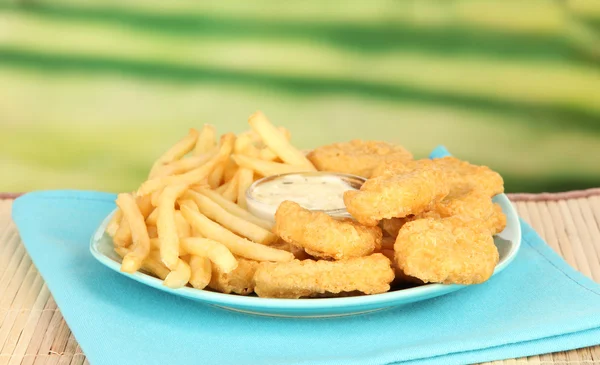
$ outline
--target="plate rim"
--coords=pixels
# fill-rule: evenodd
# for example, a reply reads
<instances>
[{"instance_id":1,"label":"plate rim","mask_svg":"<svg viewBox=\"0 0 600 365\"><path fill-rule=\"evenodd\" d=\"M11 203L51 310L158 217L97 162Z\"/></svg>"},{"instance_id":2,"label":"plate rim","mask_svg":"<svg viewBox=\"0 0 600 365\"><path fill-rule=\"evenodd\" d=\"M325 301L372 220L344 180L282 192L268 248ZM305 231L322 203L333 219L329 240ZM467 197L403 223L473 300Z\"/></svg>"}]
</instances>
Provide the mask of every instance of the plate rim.
<instances>
[{"instance_id":1,"label":"plate rim","mask_svg":"<svg viewBox=\"0 0 600 365\"><path fill-rule=\"evenodd\" d=\"M114 213L116 208L104 219L91 236L89 249L91 253L100 263L117 272L141 283L172 294L220 306L228 306L250 308L257 310L273 309L300 310L336 309L363 306L373 306L389 304L391 306L405 302L418 301L447 294L454 291L465 288L472 285L446 284L427 284L411 288L376 294L351 297L298 299L266 298L228 294L186 287L175 289L169 288L163 285L163 281L151 275L138 271L132 274L121 272L120 264L98 250L97 245L105 234L105 228ZM493 198L502 201L502 206L510 210L509 214L504 212L507 216L507 224L513 225L518 238L512 245L504 260L495 267L492 277L498 274L511 264L519 252L522 242L522 233L518 214L506 194L500 194Z\"/></svg>"}]
</instances>

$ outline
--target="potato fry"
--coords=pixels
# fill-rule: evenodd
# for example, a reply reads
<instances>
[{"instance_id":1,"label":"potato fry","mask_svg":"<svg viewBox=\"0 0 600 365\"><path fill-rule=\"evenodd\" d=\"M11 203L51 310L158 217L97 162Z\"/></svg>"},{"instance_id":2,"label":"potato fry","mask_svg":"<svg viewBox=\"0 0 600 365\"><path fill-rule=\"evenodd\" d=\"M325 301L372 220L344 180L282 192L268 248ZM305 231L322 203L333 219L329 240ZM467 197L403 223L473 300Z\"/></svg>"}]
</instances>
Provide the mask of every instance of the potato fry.
<instances>
[{"instance_id":1,"label":"potato fry","mask_svg":"<svg viewBox=\"0 0 600 365\"><path fill-rule=\"evenodd\" d=\"M123 215L122 211L118 208L117 208L114 213L109 222L106 229L106 232L110 237L114 237L121 223L123 216Z\"/></svg>"},{"instance_id":2,"label":"potato fry","mask_svg":"<svg viewBox=\"0 0 600 365\"><path fill-rule=\"evenodd\" d=\"M170 176L184 173L199 167L206 163L217 154L218 150L216 148L205 153L191 157L180 159L164 165L156 170L155 177Z\"/></svg>"},{"instance_id":3,"label":"potato fry","mask_svg":"<svg viewBox=\"0 0 600 365\"><path fill-rule=\"evenodd\" d=\"M199 213L199 209L197 205L193 200L189 199L181 199L183 200L179 200L180 209L182 206L186 206L191 209ZM191 230L191 236L194 237L202 237L201 233L194 227L192 225ZM184 197L186 196L187 192L186 194L185 192ZM181 250L181 245L180 248Z\"/></svg>"},{"instance_id":4,"label":"potato fry","mask_svg":"<svg viewBox=\"0 0 600 365\"><path fill-rule=\"evenodd\" d=\"M237 198L237 194L239 181L239 171L241 170L238 170L232 180L228 183L227 187L221 194L224 198L230 201L235 203Z\"/></svg>"},{"instance_id":5,"label":"potato fry","mask_svg":"<svg viewBox=\"0 0 600 365\"><path fill-rule=\"evenodd\" d=\"M270 231L272 228L272 224L269 222L255 216L246 210L240 207L236 204L224 199L221 195L214 191L204 188L202 188L197 191L193 191L199 193L209 198L214 202L220 205L224 209L230 213L265 229ZM193 194L191 195L186 194L186 197L193 199Z\"/></svg>"},{"instance_id":6,"label":"potato fry","mask_svg":"<svg viewBox=\"0 0 600 365\"><path fill-rule=\"evenodd\" d=\"M211 262L207 257L201 256L192 255L189 260L189 264L191 271L191 276L189 282L194 288L199 289L204 289L210 283L212 272L212 266Z\"/></svg>"},{"instance_id":7,"label":"potato fry","mask_svg":"<svg viewBox=\"0 0 600 365\"><path fill-rule=\"evenodd\" d=\"M268 147L285 162L289 164L303 167L308 170L303 171L316 171L316 169L301 151L294 147L277 128L272 125L263 113L259 111L253 114L249 119L249 124L254 131L259 134L264 144Z\"/></svg>"},{"instance_id":8,"label":"potato fry","mask_svg":"<svg viewBox=\"0 0 600 365\"><path fill-rule=\"evenodd\" d=\"M158 236L160 240L160 250L161 260L170 270L175 270L178 264L179 256L179 236L177 231L177 227L175 209L175 200L187 190L188 186L184 184L179 184L166 187L160 197L159 203L157 208L158 210L157 224Z\"/></svg>"},{"instance_id":9,"label":"potato fry","mask_svg":"<svg viewBox=\"0 0 600 365\"><path fill-rule=\"evenodd\" d=\"M158 234L157 227L154 225L147 225L147 229L148 233L150 239L157 238L158 238Z\"/></svg>"},{"instance_id":10,"label":"potato fry","mask_svg":"<svg viewBox=\"0 0 600 365\"><path fill-rule=\"evenodd\" d=\"M145 260L142 264L142 269L154 275L163 280L166 278L170 271L165 265L160 262L160 256L158 250L153 250Z\"/></svg>"},{"instance_id":11,"label":"potato fry","mask_svg":"<svg viewBox=\"0 0 600 365\"><path fill-rule=\"evenodd\" d=\"M165 277L163 284L168 287L174 289L180 288L186 285L189 281L191 277L191 270L189 264L182 260L178 258L176 264L169 274Z\"/></svg>"},{"instance_id":12,"label":"potato fry","mask_svg":"<svg viewBox=\"0 0 600 365\"><path fill-rule=\"evenodd\" d=\"M148 216L145 221L147 225L151 225L156 226L158 217L158 210L156 207Z\"/></svg>"},{"instance_id":13,"label":"potato fry","mask_svg":"<svg viewBox=\"0 0 600 365\"><path fill-rule=\"evenodd\" d=\"M196 144L194 150L194 155L200 155L209 151L216 146L216 130L214 126L209 124L205 124L201 130L197 139Z\"/></svg>"},{"instance_id":14,"label":"potato fry","mask_svg":"<svg viewBox=\"0 0 600 365\"><path fill-rule=\"evenodd\" d=\"M215 191L220 194L221 194L226 190L227 190L231 182L231 181L228 182L223 184L214 190Z\"/></svg>"},{"instance_id":15,"label":"potato fry","mask_svg":"<svg viewBox=\"0 0 600 365\"><path fill-rule=\"evenodd\" d=\"M245 209L247 208L246 199L246 192L248 188L252 185L254 176L254 171L246 168L240 168L238 174L238 183L237 200L237 204L241 207Z\"/></svg>"},{"instance_id":16,"label":"potato fry","mask_svg":"<svg viewBox=\"0 0 600 365\"><path fill-rule=\"evenodd\" d=\"M119 247L127 247L131 245L132 241L132 235L130 226L125 215L122 219L120 224L117 229L113 238L113 242L114 246Z\"/></svg>"},{"instance_id":17,"label":"potato fry","mask_svg":"<svg viewBox=\"0 0 600 365\"><path fill-rule=\"evenodd\" d=\"M277 236L270 231L235 215L230 213L219 205L206 196L193 192L188 192L185 197L191 197L196 204L200 212L207 217L240 236L248 238L252 241L264 244L269 244L277 240Z\"/></svg>"},{"instance_id":18,"label":"potato fry","mask_svg":"<svg viewBox=\"0 0 600 365\"><path fill-rule=\"evenodd\" d=\"M151 201L151 196L139 196L137 197L136 198L136 203L138 206L145 220L148 216L149 216L154 209L155 209Z\"/></svg>"},{"instance_id":19,"label":"potato fry","mask_svg":"<svg viewBox=\"0 0 600 365\"><path fill-rule=\"evenodd\" d=\"M175 211L175 220L177 232L180 239L183 238L190 237L191 235L191 228L189 224L185 219L180 211Z\"/></svg>"},{"instance_id":20,"label":"potato fry","mask_svg":"<svg viewBox=\"0 0 600 365\"><path fill-rule=\"evenodd\" d=\"M130 252L130 250L124 247L114 247L115 252L122 258L128 253Z\"/></svg>"},{"instance_id":21,"label":"potato fry","mask_svg":"<svg viewBox=\"0 0 600 365\"><path fill-rule=\"evenodd\" d=\"M150 193L151 198L151 202L154 207L158 206L159 198L160 200L160 195L162 194L163 188L160 188L152 193L151 195Z\"/></svg>"},{"instance_id":22,"label":"potato fry","mask_svg":"<svg viewBox=\"0 0 600 365\"><path fill-rule=\"evenodd\" d=\"M251 157L259 157L260 152L258 148L253 143L251 135L245 134L237 137L233 150L235 154L242 154L247 155Z\"/></svg>"},{"instance_id":23,"label":"potato fry","mask_svg":"<svg viewBox=\"0 0 600 365\"><path fill-rule=\"evenodd\" d=\"M313 171L305 166L299 166L282 163L267 161L242 155L232 155L233 160L241 167L247 168L252 170L263 176L269 176L288 173L296 172Z\"/></svg>"},{"instance_id":24,"label":"potato fry","mask_svg":"<svg viewBox=\"0 0 600 365\"><path fill-rule=\"evenodd\" d=\"M184 251L193 255L208 257L213 264L218 267L220 271L227 273L233 271L237 266L237 260L225 245L216 241L205 238L191 237L189 238L185 238L181 240L181 245Z\"/></svg>"},{"instance_id":25,"label":"potato fry","mask_svg":"<svg viewBox=\"0 0 600 365\"><path fill-rule=\"evenodd\" d=\"M223 183L226 183L230 181L238 170L238 166L233 159L229 158L228 159L225 164L223 175Z\"/></svg>"},{"instance_id":26,"label":"potato fry","mask_svg":"<svg viewBox=\"0 0 600 365\"><path fill-rule=\"evenodd\" d=\"M141 266L143 261L148 255L150 251L150 241L143 216L135 200L131 194L119 194L116 199L116 203L123 212L124 219L126 219L130 227L132 239L132 249L123 259L121 269L123 272L132 273L138 270Z\"/></svg>"},{"instance_id":27,"label":"potato fry","mask_svg":"<svg viewBox=\"0 0 600 365\"><path fill-rule=\"evenodd\" d=\"M198 183L207 178L214 168L216 166L227 159L232 150L235 137L233 134L229 133L222 137L222 143L218 153L205 164L197 168L180 175L176 175L163 177L158 177L145 181L138 190L137 195L140 196L150 194L165 187L170 185L181 184L189 185Z\"/></svg>"},{"instance_id":28,"label":"potato fry","mask_svg":"<svg viewBox=\"0 0 600 365\"><path fill-rule=\"evenodd\" d=\"M223 179L224 170L225 170L226 161L216 166L208 178L208 183L211 188L217 188L221 183Z\"/></svg>"},{"instance_id":29,"label":"potato fry","mask_svg":"<svg viewBox=\"0 0 600 365\"><path fill-rule=\"evenodd\" d=\"M265 147L259 150L259 157L261 160L270 161L274 161L279 158L278 157L270 148L266 147Z\"/></svg>"},{"instance_id":30,"label":"potato fry","mask_svg":"<svg viewBox=\"0 0 600 365\"><path fill-rule=\"evenodd\" d=\"M155 161L152 167L149 175L149 179L152 179L160 168L164 165L173 161L177 160L181 158L188 153L195 147L197 139L199 134L197 130L190 128L188 135L183 138L170 148L161 156Z\"/></svg>"},{"instance_id":31,"label":"potato fry","mask_svg":"<svg viewBox=\"0 0 600 365\"><path fill-rule=\"evenodd\" d=\"M234 254L243 257L258 261L291 261L295 257L289 252L279 250L239 237L225 228L209 219L205 216L186 207L182 207L181 211L188 222L199 230L203 236L214 240L223 244Z\"/></svg>"}]
</instances>

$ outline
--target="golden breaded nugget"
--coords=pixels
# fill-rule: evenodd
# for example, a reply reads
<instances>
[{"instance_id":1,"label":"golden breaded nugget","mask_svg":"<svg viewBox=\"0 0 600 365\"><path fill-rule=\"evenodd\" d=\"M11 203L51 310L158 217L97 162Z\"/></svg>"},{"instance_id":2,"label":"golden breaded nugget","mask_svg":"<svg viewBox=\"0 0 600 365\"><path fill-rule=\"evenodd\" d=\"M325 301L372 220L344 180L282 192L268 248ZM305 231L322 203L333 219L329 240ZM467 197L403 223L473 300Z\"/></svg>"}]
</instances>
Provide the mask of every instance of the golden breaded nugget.
<instances>
[{"instance_id":1,"label":"golden breaded nugget","mask_svg":"<svg viewBox=\"0 0 600 365\"><path fill-rule=\"evenodd\" d=\"M362 186L359 191L345 191L344 196L344 202L349 213L357 220L364 225L373 226L377 225L380 220L392 218L402 218L411 215L416 215L433 208L433 206L448 194L448 188L445 182L443 173L431 162L416 164L413 169L395 174L388 174L368 179Z\"/></svg>"},{"instance_id":2,"label":"golden breaded nugget","mask_svg":"<svg viewBox=\"0 0 600 365\"><path fill-rule=\"evenodd\" d=\"M374 141L352 140L353 141L342 143L336 143L316 148L307 155L308 159L313 163L318 170L323 171L341 172L371 178L372 171L383 161L389 159L409 161L413 159L412 154L401 146L381 141Z\"/></svg>"},{"instance_id":3,"label":"golden breaded nugget","mask_svg":"<svg viewBox=\"0 0 600 365\"><path fill-rule=\"evenodd\" d=\"M370 255L376 249L380 247L382 236L382 230L378 227L367 227L350 220L337 220L322 212L312 212L291 201L285 201L280 204L275 215L275 221L274 232L287 242L301 247L309 254L316 257L340 259Z\"/></svg>"},{"instance_id":4,"label":"golden breaded nugget","mask_svg":"<svg viewBox=\"0 0 600 365\"><path fill-rule=\"evenodd\" d=\"M254 286L253 277L258 266L258 262L256 261L245 259L237 256L238 266L234 270L229 273L222 272L216 265L212 265L212 273L210 283L207 285L212 289L227 294L234 293L242 295L248 295L254 291Z\"/></svg>"},{"instance_id":5,"label":"golden breaded nugget","mask_svg":"<svg viewBox=\"0 0 600 365\"><path fill-rule=\"evenodd\" d=\"M373 172L373 177L400 174L414 169L418 166L428 166L432 163L443 171L445 176L445 180L449 187L451 194L456 191L463 191L480 190L490 197L504 192L504 183L502 177L496 172L485 166L481 166L470 164L469 162L460 160L454 157L445 157L441 158L416 160L407 162L402 160L393 160L380 164Z\"/></svg>"},{"instance_id":6,"label":"golden breaded nugget","mask_svg":"<svg viewBox=\"0 0 600 365\"><path fill-rule=\"evenodd\" d=\"M427 283L462 284L466 285L481 283L490 278L499 260L499 254L492 237L484 223L478 220L454 216L447 218L437 219L431 218L419 219L405 224L399 232L394 247L397 262L399 267L405 274L419 279Z\"/></svg>"},{"instance_id":7,"label":"golden breaded nugget","mask_svg":"<svg viewBox=\"0 0 600 365\"><path fill-rule=\"evenodd\" d=\"M502 231L506 225L506 217L503 213L500 205L493 203L488 194L479 190L474 190L459 192L455 195L450 195L437 204L432 212L425 213L425 217L440 217L444 218L457 215L479 219L485 222L485 226L489 228L493 235Z\"/></svg>"},{"instance_id":8,"label":"golden breaded nugget","mask_svg":"<svg viewBox=\"0 0 600 365\"><path fill-rule=\"evenodd\" d=\"M394 273L389 259L382 254L377 253L369 256L353 258L339 261L331 261L321 260L317 261L309 260L300 261L296 260L284 263L261 263L256 271L254 278L256 294L260 297L285 298L291 298L295 299L323 294L335 294L345 292L359 291L366 294L374 294L386 292L390 289L390 284L394 278Z\"/></svg>"}]
</instances>

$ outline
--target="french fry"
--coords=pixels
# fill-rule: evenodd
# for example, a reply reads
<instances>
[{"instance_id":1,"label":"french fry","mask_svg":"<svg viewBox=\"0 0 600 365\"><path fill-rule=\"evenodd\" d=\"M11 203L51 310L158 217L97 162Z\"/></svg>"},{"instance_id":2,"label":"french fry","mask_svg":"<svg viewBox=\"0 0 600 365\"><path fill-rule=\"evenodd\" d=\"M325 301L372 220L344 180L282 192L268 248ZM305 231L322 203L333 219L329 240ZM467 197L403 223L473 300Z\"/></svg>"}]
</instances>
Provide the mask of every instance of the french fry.
<instances>
[{"instance_id":1,"label":"french fry","mask_svg":"<svg viewBox=\"0 0 600 365\"><path fill-rule=\"evenodd\" d=\"M156 207L148 216L145 221L147 225L151 225L156 226L158 217L158 210Z\"/></svg>"},{"instance_id":2,"label":"french fry","mask_svg":"<svg viewBox=\"0 0 600 365\"><path fill-rule=\"evenodd\" d=\"M268 245L269 244L277 240L277 236L270 231L242 218L230 213L219 205L206 196L193 192L188 192L185 197L191 197L196 204L200 212L207 217L240 236L248 238L252 241Z\"/></svg>"},{"instance_id":3,"label":"french fry","mask_svg":"<svg viewBox=\"0 0 600 365\"><path fill-rule=\"evenodd\" d=\"M229 158L226 163L225 166L223 174L223 182L226 183L230 181L235 175L238 169L238 166L233 159Z\"/></svg>"},{"instance_id":4,"label":"french fry","mask_svg":"<svg viewBox=\"0 0 600 365\"><path fill-rule=\"evenodd\" d=\"M305 166L300 166L268 161L263 160L242 155L232 155L233 160L241 167L247 168L252 170L263 176L269 176L288 173L296 172L313 171Z\"/></svg>"},{"instance_id":5,"label":"french fry","mask_svg":"<svg viewBox=\"0 0 600 365\"><path fill-rule=\"evenodd\" d=\"M181 211L188 222L199 230L204 237L214 240L223 244L234 254L243 257L258 261L291 261L295 257L289 252L279 250L239 237L225 228L209 219L205 216L190 209L184 206Z\"/></svg>"},{"instance_id":6,"label":"french fry","mask_svg":"<svg viewBox=\"0 0 600 365\"><path fill-rule=\"evenodd\" d=\"M159 198L160 200L160 195L162 194L163 188L161 188L157 190L150 194L151 198L151 203L154 207L158 206Z\"/></svg>"},{"instance_id":7,"label":"french fry","mask_svg":"<svg viewBox=\"0 0 600 365\"><path fill-rule=\"evenodd\" d=\"M214 190L215 191L220 194L221 194L226 190L227 190L229 186L231 183L231 181L228 182L223 184Z\"/></svg>"},{"instance_id":8,"label":"french fry","mask_svg":"<svg viewBox=\"0 0 600 365\"><path fill-rule=\"evenodd\" d=\"M259 111L253 114L249 119L249 123L251 127L261 138L265 145L269 148L286 163L303 167L308 170L302 170L304 171L316 171L315 167L312 164L305 156L302 152L293 146L278 129L271 124L263 113Z\"/></svg>"},{"instance_id":9,"label":"french fry","mask_svg":"<svg viewBox=\"0 0 600 365\"><path fill-rule=\"evenodd\" d=\"M188 135L183 138L170 148L161 156L155 161L149 174L149 178L152 179L160 168L164 165L173 161L177 160L181 158L188 153L195 147L197 139L199 134L197 130L190 128Z\"/></svg>"},{"instance_id":10,"label":"french fry","mask_svg":"<svg viewBox=\"0 0 600 365\"><path fill-rule=\"evenodd\" d=\"M143 216L135 200L131 194L119 194L116 199L116 203L123 212L123 216L127 221L131 230L132 242L132 247L129 253L125 255L122 261L121 270L128 273L132 273L138 270L141 266L143 261L148 255L150 251L150 241Z\"/></svg>"},{"instance_id":11,"label":"french fry","mask_svg":"<svg viewBox=\"0 0 600 365\"><path fill-rule=\"evenodd\" d=\"M180 211L175 211L175 220L177 232L180 239L183 238L192 236L191 235L191 228L189 224L185 219Z\"/></svg>"},{"instance_id":12,"label":"french fry","mask_svg":"<svg viewBox=\"0 0 600 365\"><path fill-rule=\"evenodd\" d=\"M145 220L148 216L149 216L154 209L155 209L151 201L151 196L139 196L137 197L136 198L136 203L138 206Z\"/></svg>"},{"instance_id":13,"label":"french fry","mask_svg":"<svg viewBox=\"0 0 600 365\"><path fill-rule=\"evenodd\" d=\"M239 173L240 169L228 184L227 187L221 194L224 198L232 202L235 202L237 198L237 194L239 181Z\"/></svg>"},{"instance_id":14,"label":"french fry","mask_svg":"<svg viewBox=\"0 0 600 365\"><path fill-rule=\"evenodd\" d=\"M110 237L114 237L121 223L123 216L122 211L118 208L117 208L114 213L109 222L106 229L106 232Z\"/></svg>"},{"instance_id":15,"label":"french fry","mask_svg":"<svg viewBox=\"0 0 600 365\"><path fill-rule=\"evenodd\" d=\"M179 201L179 203L180 207L185 206L199 213L199 209L197 205L193 200L189 199L183 199ZM191 226L191 236L194 237L199 237L203 236L201 234L195 227Z\"/></svg>"},{"instance_id":16,"label":"french fry","mask_svg":"<svg viewBox=\"0 0 600 365\"><path fill-rule=\"evenodd\" d=\"M278 157L270 148L266 147L265 147L259 150L259 157L261 160L270 161L274 161L279 158Z\"/></svg>"},{"instance_id":17,"label":"french fry","mask_svg":"<svg viewBox=\"0 0 600 365\"><path fill-rule=\"evenodd\" d=\"M227 273L233 271L237 266L237 260L225 245L216 241L207 238L191 237L182 239L181 242L182 249L188 254L208 257L213 264L221 271Z\"/></svg>"},{"instance_id":18,"label":"french fry","mask_svg":"<svg viewBox=\"0 0 600 365\"><path fill-rule=\"evenodd\" d=\"M217 188L221 183L223 179L223 176L225 168L226 161L225 161L214 168L214 169L208 178L208 183L211 188Z\"/></svg>"},{"instance_id":19,"label":"french fry","mask_svg":"<svg viewBox=\"0 0 600 365\"><path fill-rule=\"evenodd\" d=\"M214 126L209 124L204 124L203 128L202 128L198 137L196 143L194 150L194 155L200 155L209 151L216 146L216 130Z\"/></svg>"},{"instance_id":20,"label":"french fry","mask_svg":"<svg viewBox=\"0 0 600 365\"><path fill-rule=\"evenodd\" d=\"M175 289L180 288L186 285L189 281L191 277L191 270L189 264L182 260L178 258L175 266L166 277L163 282L164 285L170 288Z\"/></svg>"},{"instance_id":21,"label":"french fry","mask_svg":"<svg viewBox=\"0 0 600 365\"><path fill-rule=\"evenodd\" d=\"M166 278L170 271L165 265L160 262L159 252L155 250L152 250L149 255L144 261L141 268L163 280Z\"/></svg>"},{"instance_id":22,"label":"french fry","mask_svg":"<svg viewBox=\"0 0 600 365\"><path fill-rule=\"evenodd\" d=\"M253 157L258 157L260 153L259 149L255 147L254 143L250 134L243 134L245 135L238 136L235 143L233 152L236 154L244 154Z\"/></svg>"},{"instance_id":23,"label":"french fry","mask_svg":"<svg viewBox=\"0 0 600 365\"><path fill-rule=\"evenodd\" d=\"M199 167L203 165L216 155L218 151L217 149L214 149L202 154L174 161L165 165L164 165L157 170L155 175L156 177L165 176L170 176L184 173Z\"/></svg>"},{"instance_id":24,"label":"french fry","mask_svg":"<svg viewBox=\"0 0 600 365\"><path fill-rule=\"evenodd\" d=\"M221 195L214 191L204 188L202 188L194 192L199 193L209 198L214 202L220 205L224 209L230 213L243 219L253 223L258 226L270 231L272 228L272 224L269 222L255 216L246 210L240 207L236 204L224 199ZM191 195L186 194L186 196L191 196L191 199L193 199L193 194Z\"/></svg>"},{"instance_id":25,"label":"french fry","mask_svg":"<svg viewBox=\"0 0 600 365\"><path fill-rule=\"evenodd\" d=\"M203 289L210 283L212 272L212 266L211 262L207 257L201 256L192 255L189 260L189 264L191 271L191 276L189 282L194 288L199 289Z\"/></svg>"},{"instance_id":26,"label":"french fry","mask_svg":"<svg viewBox=\"0 0 600 365\"><path fill-rule=\"evenodd\" d=\"M157 238L158 238L158 234L157 227L154 225L147 225L147 229L148 233L150 239Z\"/></svg>"},{"instance_id":27,"label":"french fry","mask_svg":"<svg viewBox=\"0 0 600 365\"><path fill-rule=\"evenodd\" d=\"M132 234L129 223L128 223L127 219L124 215L120 224L117 229L113 238L113 242L114 246L119 247L127 247L131 245L132 241Z\"/></svg>"},{"instance_id":28,"label":"french fry","mask_svg":"<svg viewBox=\"0 0 600 365\"><path fill-rule=\"evenodd\" d=\"M161 195L157 209L158 209L157 226L158 236L160 240L160 250L161 260L169 269L173 270L177 267L179 258L179 236L177 231L177 227L175 215L175 202L179 196L183 194L187 190L188 186L184 184L174 185L166 187Z\"/></svg>"},{"instance_id":29,"label":"french fry","mask_svg":"<svg viewBox=\"0 0 600 365\"><path fill-rule=\"evenodd\" d=\"M130 252L130 250L124 247L120 247L116 246L118 247L114 247L115 252L122 258L128 253Z\"/></svg>"},{"instance_id":30,"label":"french fry","mask_svg":"<svg viewBox=\"0 0 600 365\"><path fill-rule=\"evenodd\" d=\"M241 207L245 209L247 208L246 199L246 192L248 188L252 185L254 176L254 171L250 169L244 168L240 168L238 174L238 179L237 204Z\"/></svg>"},{"instance_id":31,"label":"french fry","mask_svg":"<svg viewBox=\"0 0 600 365\"><path fill-rule=\"evenodd\" d=\"M158 177L145 181L138 190L137 195L140 196L150 194L165 187L170 185L181 184L189 185L198 183L207 178L214 168L216 166L227 159L232 150L235 136L230 133L223 136L221 146L217 155L213 156L207 163L197 168L180 175L176 175L163 177Z\"/></svg>"}]
</instances>

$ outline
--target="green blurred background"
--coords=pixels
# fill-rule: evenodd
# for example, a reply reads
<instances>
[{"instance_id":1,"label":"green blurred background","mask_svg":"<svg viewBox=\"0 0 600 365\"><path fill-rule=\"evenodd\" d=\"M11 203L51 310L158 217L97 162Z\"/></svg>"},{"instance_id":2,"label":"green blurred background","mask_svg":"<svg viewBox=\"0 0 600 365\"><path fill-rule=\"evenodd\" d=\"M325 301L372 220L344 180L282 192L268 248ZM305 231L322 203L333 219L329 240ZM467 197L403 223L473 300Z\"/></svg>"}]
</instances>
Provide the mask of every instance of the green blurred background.
<instances>
[{"instance_id":1,"label":"green blurred background","mask_svg":"<svg viewBox=\"0 0 600 365\"><path fill-rule=\"evenodd\" d=\"M304 148L355 138L386 140L403 144L420 158L440 143L462 158L493 167L505 176L507 191L556 191L600 186L600 21L599 1L433 1L281 2L272 0L212 2L92 1L29 1L0 1L0 191L27 191L35 189L72 188L130 192L144 179L152 161L192 127L212 122L220 132L247 130L247 117L259 108L276 124L290 128L295 145Z\"/></svg>"}]
</instances>

